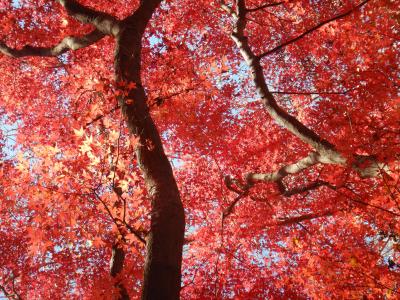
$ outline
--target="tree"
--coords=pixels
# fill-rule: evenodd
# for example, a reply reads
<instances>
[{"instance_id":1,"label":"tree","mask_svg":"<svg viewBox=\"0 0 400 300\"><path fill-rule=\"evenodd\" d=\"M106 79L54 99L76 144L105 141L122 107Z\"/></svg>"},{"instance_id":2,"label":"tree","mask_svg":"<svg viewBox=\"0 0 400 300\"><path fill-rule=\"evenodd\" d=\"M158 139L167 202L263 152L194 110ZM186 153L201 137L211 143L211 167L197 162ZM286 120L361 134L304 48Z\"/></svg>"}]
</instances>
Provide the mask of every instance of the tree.
<instances>
[{"instance_id":1,"label":"tree","mask_svg":"<svg viewBox=\"0 0 400 300\"><path fill-rule=\"evenodd\" d=\"M1 106L2 160L1 164L0 289L9 299L136 299L237 299L267 299L398 298L400 235L399 156L399 4L392 0L336 1L260 1L256 0L214 1L81 1L69 0L45 1L1 1L0 63L2 67Z\"/></svg>"}]
</instances>

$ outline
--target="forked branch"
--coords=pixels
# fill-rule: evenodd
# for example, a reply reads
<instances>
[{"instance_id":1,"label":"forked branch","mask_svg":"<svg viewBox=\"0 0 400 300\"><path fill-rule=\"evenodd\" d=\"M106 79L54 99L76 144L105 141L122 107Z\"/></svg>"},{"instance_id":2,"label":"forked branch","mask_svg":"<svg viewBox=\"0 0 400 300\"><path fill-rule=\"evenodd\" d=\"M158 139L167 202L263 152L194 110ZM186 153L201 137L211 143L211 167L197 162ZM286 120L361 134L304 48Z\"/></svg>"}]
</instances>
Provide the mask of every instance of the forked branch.
<instances>
[{"instance_id":1,"label":"forked branch","mask_svg":"<svg viewBox=\"0 0 400 300\"><path fill-rule=\"evenodd\" d=\"M276 100L271 92L268 88L264 74L264 71L260 61L260 57L255 55L249 44L248 38L245 34L245 30L247 22L246 15L248 11L246 8L245 0L236 0L236 12L222 2L222 8L230 14L233 18L234 23L233 27L232 38L250 69L252 74L254 84L264 106L266 110L275 122L289 131L304 142L312 147L315 151L312 157L305 158L305 162L312 161L311 165L318 163L333 164L346 166L351 163L354 170L358 172L362 178L370 177L374 177L379 174L379 170L383 165L376 162L372 156L354 156L353 163L336 150L335 146L323 138L317 133L302 123L279 106ZM282 169L270 174L250 174L247 179L254 180L270 181L269 176L275 177L281 176L279 172L285 172L285 167ZM336 17L336 19L346 16L356 9L361 7L371 0L365 0L350 11ZM294 165L304 162L302 159ZM362 164L363 159L368 164Z\"/></svg>"},{"instance_id":2,"label":"forked branch","mask_svg":"<svg viewBox=\"0 0 400 300\"><path fill-rule=\"evenodd\" d=\"M299 35L265 52L257 57L262 58L278 51L289 45L294 43L306 36L310 34L329 23L333 22L346 17L355 11L359 9L370 1L371 0L364 0L359 4L355 6L351 9L346 12L333 17L322 22L312 27L306 31Z\"/></svg>"},{"instance_id":3,"label":"forked branch","mask_svg":"<svg viewBox=\"0 0 400 300\"><path fill-rule=\"evenodd\" d=\"M237 8L235 13L237 17L234 16L235 21L232 36L233 39L250 69L252 74L254 84L264 106L268 113L275 121L277 123L288 130L293 134L312 147L319 153L325 157L328 162L343 164L347 161L340 154L335 151L335 147L312 130L306 126L279 106L271 92L269 91L261 64L259 59L253 52L249 44L247 36L245 36L246 18L247 13L244 0L237 0L236 8Z\"/></svg>"},{"instance_id":4,"label":"forked branch","mask_svg":"<svg viewBox=\"0 0 400 300\"><path fill-rule=\"evenodd\" d=\"M292 164L286 165L273 172L269 173L249 173L246 178L249 183L253 184L260 181L266 182L279 182L283 180L287 175L294 174L298 173L318 163L319 163L320 156L315 152L311 152L309 155L303 158Z\"/></svg>"},{"instance_id":5,"label":"forked branch","mask_svg":"<svg viewBox=\"0 0 400 300\"><path fill-rule=\"evenodd\" d=\"M105 35L101 32L97 30L93 30L93 31L86 35L81 37L69 36L64 38L61 42L54 46L50 47L38 47L27 45L20 49L11 48L4 43L0 41L0 53L15 58L19 58L23 57L32 56L47 57L58 56L70 50L77 50L91 45L102 39Z\"/></svg>"},{"instance_id":6,"label":"forked branch","mask_svg":"<svg viewBox=\"0 0 400 300\"><path fill-rule=\"evenodd\" d=\"M106 35L117 36L120 30L120 21L113 16L103 12L97 11L86 6L82 5L78 2L74 0L55 0L59 3L65 8L68 14L83 23L91 24L97 28L101 32Z\"/></svg>"}]
</instances>

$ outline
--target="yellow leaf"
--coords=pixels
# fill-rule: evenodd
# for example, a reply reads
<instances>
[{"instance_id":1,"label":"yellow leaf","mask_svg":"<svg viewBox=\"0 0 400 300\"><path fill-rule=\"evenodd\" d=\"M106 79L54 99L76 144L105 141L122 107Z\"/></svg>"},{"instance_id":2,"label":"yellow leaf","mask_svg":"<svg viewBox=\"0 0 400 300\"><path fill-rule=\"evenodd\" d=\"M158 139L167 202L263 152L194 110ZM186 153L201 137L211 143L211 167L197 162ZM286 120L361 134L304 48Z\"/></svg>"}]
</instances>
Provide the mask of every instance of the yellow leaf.
<instances>
[{"instance_id":1,"label":"yellow leaf","mask_svg":"<svg viewBox=\"0 0 400 300\"><path fill-rule=\"evenodd\" d=\"M26 159L24 157L22 153L19 153L17 156L18 163L16 169L22 172L30 171L29 170L29 161Z\"/></svg>"},{"instance_id":2,"label":"yellow leaf","mask_svg":"<svg viewBox=\"0 0 400 300\"><path fill-rule=\"evenodd\" d=\"M118 186L123 190L121 191L125 192L127 191L129 186L129 182L125 180L121 180L120 182L119 180Z\"/></svg>"},{"instance_id":3,"label":"yellow leaf","mask_svg":"<svg viewBox=\"0 0 400 300\"><path fill-rule=\"evenodd\" d=\"M51 154L56 154L62 151L57 147L57 144L55 147L49 146L45 147L47 148L47 152Z\"/></svg>"},{"instance_id":4,"label":"yellow leaf","mask_svg":"<svg viewBox=\"0 0 400 300\"><path fill-rule=\"evenodd\" d=\"M74 130L74 134L78 137L83 137L84 133L84 129L82 127L78 130L76 129L72 129Z\"/></svg>"},{"instance_id":5,"label":"yellow leaf","mask_svg":"<svg viewBox=\"0 0 400 300\"><path fill-rule=\"evenodd\" d=\"M88 138L87 136L84 143L86 144L90 144L93 143L93 137L91 134Z\"/></svg>"},{"instance_id":6,"label":"yellow leaf","mask_svg":"<svg viewBox=\"0 0 400 300\"><path fill-rule=\"evenodd\" d=\"M114 130L111 130L110 132L110 136L109 134L111 140L113 141L118 139L119 135L119 132Z\"/></svg>"},{"instance_id":7,"label":"yellow leaf","mask_svg":"<svg viewBox=\"0 0 400 300\"><path fill-rule=\"evenodd\" d=\"M94 166L99 164L100 162L100 158L96 156L92 155L92 157L90 157L91 161L90 165Z\"/></svg>"},{"instance_id":8,"label":"yellow leaf","mask_svg":"<svg viewBox=\"0 0 400 300\"><path fill-rule=\"evenodd\" d=\"M80 151L84 154L91 151L92 149L89 144L84 143L84 144L80 146Z\"/></svg>"}]
</instances>

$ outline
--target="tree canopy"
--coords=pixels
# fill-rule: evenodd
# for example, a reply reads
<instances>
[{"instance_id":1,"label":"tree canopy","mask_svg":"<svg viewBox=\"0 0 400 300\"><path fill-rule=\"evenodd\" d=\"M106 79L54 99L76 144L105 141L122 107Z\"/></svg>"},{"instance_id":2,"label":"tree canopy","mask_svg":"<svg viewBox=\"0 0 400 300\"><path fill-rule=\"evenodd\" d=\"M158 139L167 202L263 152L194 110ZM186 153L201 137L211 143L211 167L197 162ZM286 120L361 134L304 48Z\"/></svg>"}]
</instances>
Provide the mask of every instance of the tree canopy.
<instances>
[{"instance_id":1,"label":"tree canopy","mask_svg":"<svg viewBox=\"0 0 400 300\"><path fill-rule=\"evenodd\" d=\"M400 297L400 79L400 4L394 0L225 0L127 0L123 1L55 0L0 0L0 280L0 295L12 299L197 299L396 299Z\"/></svg>"}]
</instances>

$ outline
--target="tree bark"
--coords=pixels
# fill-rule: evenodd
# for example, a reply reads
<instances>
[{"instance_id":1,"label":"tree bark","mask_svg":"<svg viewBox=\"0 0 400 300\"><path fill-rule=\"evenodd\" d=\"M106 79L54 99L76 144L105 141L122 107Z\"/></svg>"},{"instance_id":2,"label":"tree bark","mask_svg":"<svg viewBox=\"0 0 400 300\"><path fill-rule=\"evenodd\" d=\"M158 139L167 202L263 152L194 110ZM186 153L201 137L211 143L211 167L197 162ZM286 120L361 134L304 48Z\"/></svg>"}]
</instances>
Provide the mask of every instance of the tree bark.
<instances>
[{"instance_id":1,"label":"tree bark","mask_svg":"<svg viewBox=\"0 0 400 300\"><path fill-rule=\"evenodd\" d=\"M135 83L136 87L129 90L128 95L119 99L121 107L131 134L139 137L139 144L136 150L136 154L139 166L143 174L148 193L151 200L151 229L147 238L146 255L142 295L142 299L166 299L179 299L181 280L181 266L185 224L183 207L178 189L170 163L164 152L160 136L155 124L151 117L147 103L147 97L141 81L141 40L148 21L156 7L161 1L150 1L144 4L130 17L123 22L120 32L116 38L117 42L117 47L115 55L115 75L117 82Z\"/></svg>"},{"instance_id":2,"label":"tree bark","mask_svg":"<svg viewBox=\"0 0 400 300\"><path fill-rule=\"evenodd\" d=\"M117 243L112 246L112 255L110 263L110 275L115 278L123 270L123 266L125 258L125 252ZM117 281L116 286L120 292L120 297L119 295L118 300L130 300L129 295L123 283Z\"/></svg>"},{"instance_id":3,"label":"tree bark","mask_svg":"<svg viewBox=\"0 0 400 300\"><path fill-rule=\"evenodd\" d=\"M136 154L139 166L142 172L151 202L151 229L146 241L147 249L144 273L142 299L151 300L161 299L166 300L179 299L181 284L181 272L182 250L184 238L185 220L184 211L177 185L169 161L164 152L160 136L156 126L150 114L145 91L141 81L141 44L144 31L155 10L163 0L141 0L139 8L131 15L121 21L112 16L85 6L74 0L57 0L66 10L69 14L81 22L93 25L97 29L82 37L67 37L53 47L41 47L27 46L21 49L13 49L0 40L0 53L12 57L35 56L57 56L67 51L83 48L96 42L106 35L113 36L116 40L115 63L115 78L118 83L135 83L135 87L129 90L128 94L119 98L120 106L131 134L139 138L139 144L136 149ZM114 246L112 259L110 263L110 273L114 278L122 271L125 254L123 249ZM120 299L130 299L124 285L117 285L120 289ZM126 93L126 85L120 88Z\"/></svg>"}]
</instances>

